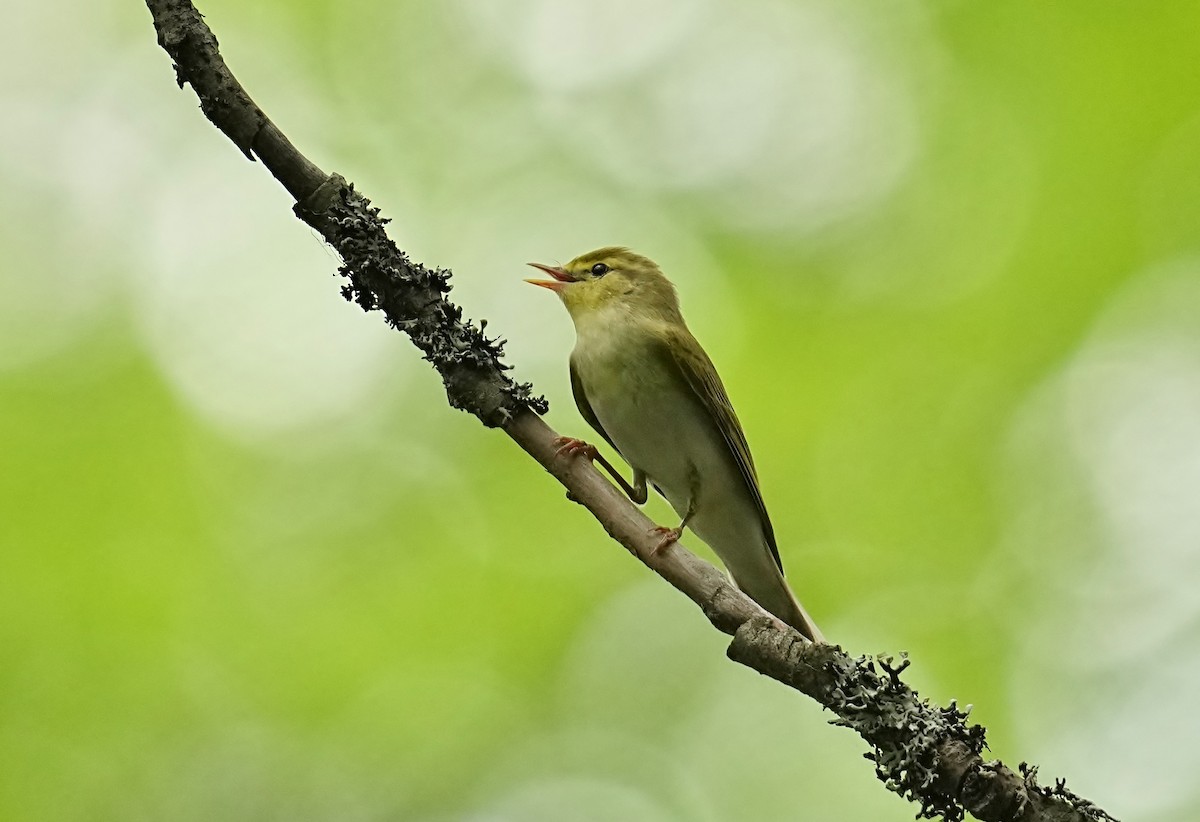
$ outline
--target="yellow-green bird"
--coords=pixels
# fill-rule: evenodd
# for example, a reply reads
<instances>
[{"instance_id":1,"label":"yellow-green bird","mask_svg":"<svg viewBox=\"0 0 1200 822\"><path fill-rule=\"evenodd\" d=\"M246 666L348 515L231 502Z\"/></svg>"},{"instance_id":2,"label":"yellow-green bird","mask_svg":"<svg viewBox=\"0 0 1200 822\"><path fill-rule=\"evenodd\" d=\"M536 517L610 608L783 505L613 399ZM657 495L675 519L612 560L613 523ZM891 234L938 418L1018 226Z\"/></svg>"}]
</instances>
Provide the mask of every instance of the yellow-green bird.
<instances>
[{"instance_id":1,"label":"yellow-green bird","mask_svg":"<svg viewBox=\"0 0 1200 822\"><path fill-rule=\"evenodd\" d=\"M713 363L684 323L675 288L652 260L620 247L605 247L583 255L560 267L530 263L554 279L527 281L557 292L575 324L577 340L569 361L572 392L583 418L632 466L634 478L630 485L583 440L562 438L560 454L581 453L602 463L637 504L647 501L647 481L664 496L681 518L678 528L656 528L663 537L659 550L677 540L686 526L711 547L725 565L737 586L758 604L814 641L824 641L822 634L788 587L746 438Z\"/></svg>"}]
</instances>

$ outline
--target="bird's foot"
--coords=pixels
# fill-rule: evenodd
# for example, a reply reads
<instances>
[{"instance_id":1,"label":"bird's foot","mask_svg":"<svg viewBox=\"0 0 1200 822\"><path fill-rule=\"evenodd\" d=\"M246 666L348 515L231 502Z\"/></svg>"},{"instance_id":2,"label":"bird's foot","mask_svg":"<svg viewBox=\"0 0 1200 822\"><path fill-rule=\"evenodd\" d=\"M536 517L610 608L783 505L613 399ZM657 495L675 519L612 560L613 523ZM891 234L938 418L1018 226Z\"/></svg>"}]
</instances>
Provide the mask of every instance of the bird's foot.
<instances>
[{"instance_id":1,"label":"bird's foot","mask_svg":"<svg viewBox=\"0 0 1200 822\"><path fill-rule=\"evenodd\" d=\"M660 536L661 538L657 545L652 550L652 554L657 555L680 539L682 534L682 529L662 526L657 526L649 530L651 534Z\"/></svg>"},{"instance_id":2,"label":"bird's foot","mask_svg":"<svg viewBox=\"0 0 1200 822\"><path fill-rule=\"evenodd\" d=\"M590 461L595 460L598 455L596 447L582 440L576 438L563 436L556 438L553 442L556 448L555 456L560 458L565 456L570 457L581 455L585 457Z\"/></svg>"}]
</instances>

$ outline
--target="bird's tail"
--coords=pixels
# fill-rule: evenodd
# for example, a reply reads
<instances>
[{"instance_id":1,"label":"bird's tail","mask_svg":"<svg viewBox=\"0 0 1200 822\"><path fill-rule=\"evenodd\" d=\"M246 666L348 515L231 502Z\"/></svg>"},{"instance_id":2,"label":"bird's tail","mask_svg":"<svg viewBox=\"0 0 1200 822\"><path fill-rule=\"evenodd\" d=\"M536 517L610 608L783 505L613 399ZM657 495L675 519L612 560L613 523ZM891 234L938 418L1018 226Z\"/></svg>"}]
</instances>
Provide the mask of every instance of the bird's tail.
<instances>
[{"instance_id":1,"label":"bird's tail","mask_svg":"<svg viewBox=\"0 0 1200 822\"><path fill-rule=\"evenodd\" d=\"M755 579L756 584L750 585L742 584L749 581L735 577L734 581L738 588L766 610L800 632L814 642L825 643L825 637L790 589L781 571L776 567L776 573L765 579L760 576Z\"/></svg>"}]
</instances>

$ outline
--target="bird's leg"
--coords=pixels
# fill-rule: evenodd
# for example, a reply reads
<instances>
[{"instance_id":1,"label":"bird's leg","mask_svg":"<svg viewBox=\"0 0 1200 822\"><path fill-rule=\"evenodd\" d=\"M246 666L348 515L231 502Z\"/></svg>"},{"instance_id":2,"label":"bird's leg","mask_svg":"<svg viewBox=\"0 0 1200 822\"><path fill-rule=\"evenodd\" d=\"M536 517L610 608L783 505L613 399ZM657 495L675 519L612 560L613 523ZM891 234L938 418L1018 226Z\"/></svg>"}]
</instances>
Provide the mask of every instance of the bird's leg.
<instances>
[{"instance_id":1,"label":"bird's leg","mask_svg":"<svg viewBox=\"0 0 1200 822\"><path fill-rule=\"evenodd\" d=\"M651 529L651 533L661 535L661 540L652 550L652 554L658 554L666 548L679 540L684 530L696 512L696 497L693 493L689 498L688 507L681 521L677 527L673 528L662 526L657 526Z\"/></svg>"},{"instance_id":2,"label":"bird's leg","mask_svg":"<svg viewBox=\"0 0 1200 822\"><path fill-rule=\"evenodd\" d=\"M571 437L561 436L554 439L553 443L556 447L555 457L572 456L581 454L590 460L595 460L599 455L597 449L592 445L582 440Z\"/></svg>"},{"instance_id":3,"label":"bird's leg","mask_svg":"<svg viewBox=\"0 0 1200 822\"><path fill-rule=\"evenodd\" d=\"M575 437L557 437L553 444L557 446L556 457L581 455L594 463L599 464L610 475L633 502L639 505L644 504L648 499L647 478L644 472L634 469L634 481L632 485L624 479L614 466L600 454L595 446Z\"/></svg>"},{"instance_id":4,"label":"bird's leg","mask_svg":"<svg viewBox=\"0 0 1200 822\"><path fill-rule=\"evenodd\" d=\"M631 500L638 505L642 505L646 503L648 499L647 476L645 472L635 468L632 487L624 484L624 487Z\"/></svg>"}]
</instances>

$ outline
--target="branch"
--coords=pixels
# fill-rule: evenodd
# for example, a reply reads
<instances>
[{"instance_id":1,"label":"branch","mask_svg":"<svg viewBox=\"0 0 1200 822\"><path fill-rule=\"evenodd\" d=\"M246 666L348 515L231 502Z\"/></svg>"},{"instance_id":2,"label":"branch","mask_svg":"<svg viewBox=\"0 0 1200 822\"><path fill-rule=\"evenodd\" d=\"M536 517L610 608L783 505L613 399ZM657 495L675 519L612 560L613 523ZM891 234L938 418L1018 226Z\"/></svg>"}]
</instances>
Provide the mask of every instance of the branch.
<instances>
[{"instance_id":1,"label":"branch","mask_svg":"<svg viewBox=\"0 0 1200 822\"><path fill-rule=\"evenodd\" d=\"M808 695L837 716L833 723L854 729L871 745L877 776L892 790L920 805L919 817L961 820L968 811L983 822L1088 822L1113 818L1057 781L1054 789L1037 785L1035 768L1021 764L1018 775L998 761L984 761L984 727L966 724L967 711L931 705L899 679L909 661L894 666L890 658L851 657L838 646L808 643L799 633L770 616L728 582L725 575L677 544L659 553L651 521L586 460L555 458L555 432L538 417L549 407L527 384L511 381L502 362L502 341L485 337L484 328L463 320L461 308L447 300L450 272L411 262L388 237L378 210L338 174L327 174L300 153L253 101L222 60L214 35L189 0L147 0L160 43L174 61L177 83L191 85L207 118L230 138L249 160L260 160L296 200L294 212L335 248L342 258L343 295L367 311L380 310L390 326L406 333L441 375L450 405L476 415L487 427L499 427L567 489L569 497L585 506L616 541L695 603L717 629L733 636L728 657Z\"/></svg>"}]
</instances>

